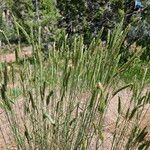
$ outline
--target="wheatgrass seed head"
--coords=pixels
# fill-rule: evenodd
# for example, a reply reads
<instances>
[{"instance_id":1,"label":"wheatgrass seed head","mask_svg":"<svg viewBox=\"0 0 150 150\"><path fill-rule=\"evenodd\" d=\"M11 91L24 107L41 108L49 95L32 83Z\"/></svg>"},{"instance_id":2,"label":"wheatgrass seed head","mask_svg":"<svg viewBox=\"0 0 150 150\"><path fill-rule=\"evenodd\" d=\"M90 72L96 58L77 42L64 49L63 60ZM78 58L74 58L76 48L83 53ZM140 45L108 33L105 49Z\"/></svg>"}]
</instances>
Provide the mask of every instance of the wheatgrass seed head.
<instances>
[{"instance_id":1,"label":"wheatgrass seed head","mask_svg":"<svg viewBox=\"0 0 150 150\"><path fill-rule=\"evenodd\" d=\"M99 89L103 90L104 89L102 83L100 82L98 82L97 86L96 84L97 89Z\"/></svg>"}]
</instances>

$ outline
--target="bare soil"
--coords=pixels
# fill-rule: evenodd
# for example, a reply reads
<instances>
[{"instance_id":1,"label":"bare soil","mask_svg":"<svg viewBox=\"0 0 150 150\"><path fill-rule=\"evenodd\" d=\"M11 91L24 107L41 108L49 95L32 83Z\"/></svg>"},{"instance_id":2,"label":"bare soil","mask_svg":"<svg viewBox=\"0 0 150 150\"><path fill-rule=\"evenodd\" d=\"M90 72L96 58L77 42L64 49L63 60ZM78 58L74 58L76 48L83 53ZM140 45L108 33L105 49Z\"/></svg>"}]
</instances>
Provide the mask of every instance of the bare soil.
<instances>
[{"instance_id":1,"label":"bare soil","mask_svg":"<svg viewBox=\"0 0 150 150\"><path fill-rule=\"evenodd\" d=\"M15 52L11 52L13 53L1 54L0 57L0 63L4 63L4 62L8 63L12 63L16 61L16 59ZM28 58L32 56L32 47L30 46L28 47L22 48L21 52L17 55L19 55L19 59L21 59Z\"/></svg>"}]
</instances>

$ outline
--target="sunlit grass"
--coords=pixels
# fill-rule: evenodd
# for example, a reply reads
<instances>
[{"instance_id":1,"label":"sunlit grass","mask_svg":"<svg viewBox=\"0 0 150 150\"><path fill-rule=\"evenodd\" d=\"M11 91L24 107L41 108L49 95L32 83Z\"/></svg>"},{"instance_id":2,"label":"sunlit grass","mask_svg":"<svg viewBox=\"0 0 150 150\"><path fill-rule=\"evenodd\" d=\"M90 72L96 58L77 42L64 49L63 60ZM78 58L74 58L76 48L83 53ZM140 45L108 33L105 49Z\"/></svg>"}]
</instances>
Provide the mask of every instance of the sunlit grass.
<instances>
[{"instance_id":1,"label":"sunlit grass","mask_svg":"<svg viewBox=\"0 0 150 150\"><path fill-rule=\"evenodd\" d=\"M149 143L145 139L147 133L146 128L140 130L139 121L141 110L145 105L149 103L150 94L147 90L143 98L143 92L145 85L145 80L148 73L146 69L141 76L141 81L134 80L128 85L124 84L120 86L119 83L120 75L126 71L132 66L134 66L134 60L140 56L141 52L138 52L124 64L120 66L120 48L126 36L127 31L122 31L122 26L120 23L113 33L108 35L107 45L103 46L102 40L98 39L93 39L88 49L83 43L83 37L81 36L74 37L73 42L68 44L69 39L65 34L60 35L60 39L53 44L49 50L47 57L45 57L41 50L40 35L40 30L39 33L38 42L35 42L31 29L31 35L28 35L24 29L16 22L16 28L22 30L31 46L32 44L33 56L30 61L28 60L24 60L20 63L18 55L16 54L17 62L11 65L10 69L8 71L8 64L2 65L0 69L1 83L1 106L6 113L10 128L11 128L17 149L55 149L73 150L80 149L90 149L91 145L94 144L94 149L97 149L105 142L104 123L105 116L110 100L120 92L127 89L132 93L128 100L130 104L126 110L122 110L122 97L118 97L118 116L115 125L115 130L113 134L113 138L110 142L110 149L115 150L119 150L122 146L126 149L140 148L142 147L146 149ZM15 106L19 104L21 103L19 114ZM137 124L133 124L130 129L128 127L133 120ZM129 132L128 136L126 138L126 132ZM9 84L13 85L11 90ZM14 87L16 83L18 87ZM20 48L16 53L21 50ZM141 85L139 89L139 84Z\"/></svg>"}]
</instances>

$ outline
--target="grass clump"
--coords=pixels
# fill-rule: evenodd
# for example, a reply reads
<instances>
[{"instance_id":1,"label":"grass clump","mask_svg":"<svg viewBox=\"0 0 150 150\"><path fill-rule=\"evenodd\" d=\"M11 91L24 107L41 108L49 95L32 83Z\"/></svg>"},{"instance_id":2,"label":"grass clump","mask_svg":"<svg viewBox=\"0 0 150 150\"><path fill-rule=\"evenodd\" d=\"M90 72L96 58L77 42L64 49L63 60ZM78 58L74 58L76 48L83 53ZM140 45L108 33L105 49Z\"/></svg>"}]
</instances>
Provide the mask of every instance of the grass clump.
<instances>
[{"instance_id":1,"label":"grass clump","mask_svg":"<svg viewBox=\"0 0 150 150\"><path fill-rule=\"evenodd\" d=\"M124 149L143 148L148 149L149 143L145 138L148 134L146 128L140 128L140 123L141 113L144 108L149 102L149 92L143 93L147 71L143 74L140 89L136 80L129 84L119 88L118 79L123 72L130 68L136 58L140 56L140 52L137 53L121 67L119 63L120 59L120 49L128 31L122 31L122 27L121 23L112 34L108 34L107 44L105 47L99 38L93 40L88 48L83 44L83 36L75 36L72 43L68 43L69 40L66 35L62 35L58 44L54 42L54 43L48 51L46 59L41 50L40 35L39 33L38 42L34 42L33 37L27 34L26 31L16 24L17 27L24 31L25 35L30 43L32 44L33 52L32 61L25 60L20 64L18 55L16 55L18 61L12 65L10 70L7 69L7 64L1 67L1 106L5 113L13 138L16 149L40 149L38 150L55 149L73 150L80 149L101 149L104 147L108 146L106 143L105 120L108 108L114 97L118 96L118 102L117 106L118 112L117 118L114 123L115 124L112 136L112 140L109 141L109 148L115 150L124 147ZM125 109L122 108L123 97L119 97L118 93L127 89L131 92L131 96L128 101L130 105ZM12 92L9 86L11 83L13 86ZM15 86L17 83L17 89Z\"/></svg>"}]
</instances>

